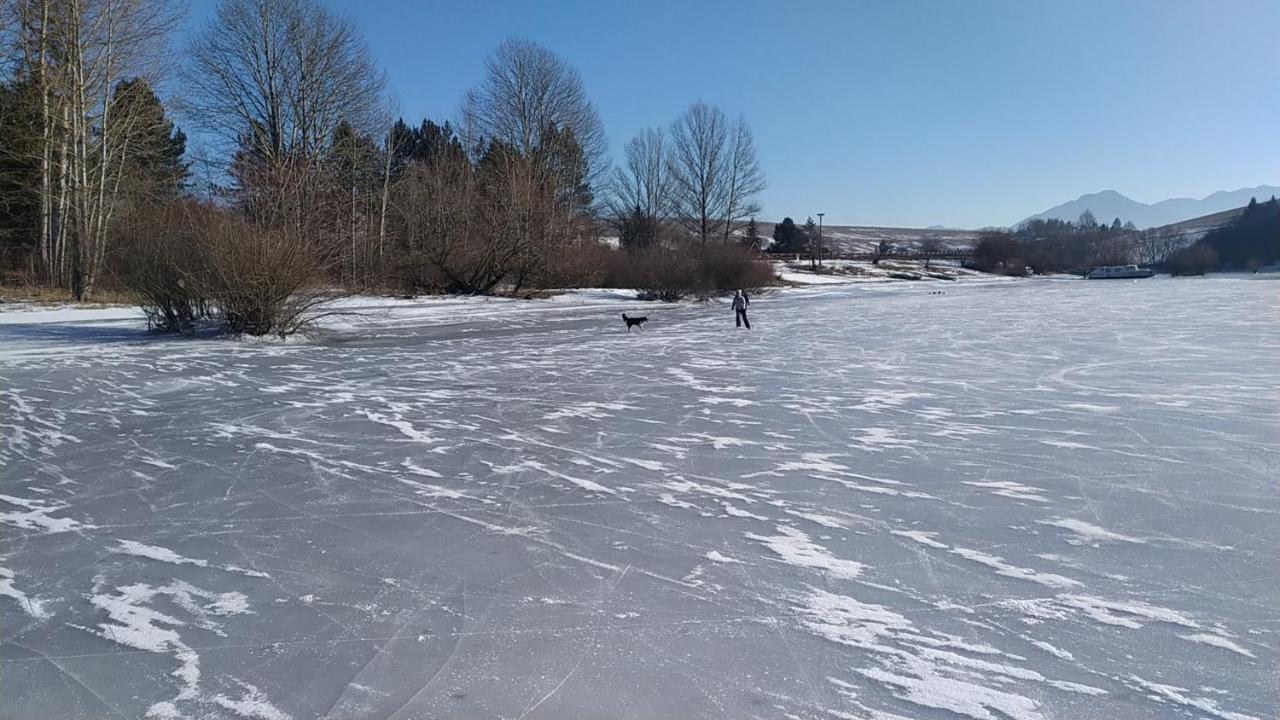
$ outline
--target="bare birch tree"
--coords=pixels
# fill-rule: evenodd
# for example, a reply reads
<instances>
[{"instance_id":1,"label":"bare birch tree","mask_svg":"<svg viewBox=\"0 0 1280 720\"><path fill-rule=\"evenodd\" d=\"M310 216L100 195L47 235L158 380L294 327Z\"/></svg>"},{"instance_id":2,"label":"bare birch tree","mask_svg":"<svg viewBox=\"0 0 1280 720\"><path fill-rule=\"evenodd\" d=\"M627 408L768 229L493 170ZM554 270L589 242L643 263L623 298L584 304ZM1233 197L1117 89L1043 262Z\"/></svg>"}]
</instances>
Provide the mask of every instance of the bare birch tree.
<instances>
[{"instance_id":1,"label":"bare birch tree","mask_svg":"<svg viewBox=\"0 0 1280 720\"><path fill-rule=\"evenodd\" d=\"M41 275L48 281L68 284L77 300L91 293L107 250L110 229L122 192L122 176L133 155L143 151L137 138L156 129L145 125L154 117L138 103L115 103L115 90L122 80L143 77L155 85L170 36L180 17L181 4L167 0L7 0L4 15L15 20L5 38L22 58L22 67L32 74L38 97L40 125L37 141L26 146L38 156L39 235L37 242Z\"/></svg>"}]
</instances>

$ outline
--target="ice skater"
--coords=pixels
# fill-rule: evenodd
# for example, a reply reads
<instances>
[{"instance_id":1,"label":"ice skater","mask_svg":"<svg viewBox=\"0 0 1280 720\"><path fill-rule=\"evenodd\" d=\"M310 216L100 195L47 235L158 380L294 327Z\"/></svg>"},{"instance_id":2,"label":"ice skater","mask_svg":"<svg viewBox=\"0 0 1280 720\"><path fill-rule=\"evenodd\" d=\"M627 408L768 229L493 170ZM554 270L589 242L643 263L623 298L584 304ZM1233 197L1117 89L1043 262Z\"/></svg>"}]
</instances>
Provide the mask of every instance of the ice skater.
<instances>
[{"instance_id":1,"label":"ice skater","mask_svg":"<svg viewBox=\"0 0 1280 720\"><path fill-rule=\"evenodd\" d=\"M745 326L749 330L751 327L747 315L747 309L750 303L749 297L739 288L735 293L732 303L732 307L735 312L735 327L740 327Z\"/></svg>"}]
</instances>

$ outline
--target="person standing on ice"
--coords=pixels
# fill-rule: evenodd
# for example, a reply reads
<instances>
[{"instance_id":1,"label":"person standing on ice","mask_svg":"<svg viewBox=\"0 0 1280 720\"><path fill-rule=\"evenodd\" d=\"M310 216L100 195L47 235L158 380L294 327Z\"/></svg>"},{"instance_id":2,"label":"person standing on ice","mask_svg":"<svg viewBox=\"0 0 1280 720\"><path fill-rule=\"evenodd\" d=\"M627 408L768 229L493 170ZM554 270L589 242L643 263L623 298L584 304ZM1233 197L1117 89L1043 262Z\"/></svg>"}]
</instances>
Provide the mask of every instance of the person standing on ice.
<instances>
[{"instance_id":1,"label":"person standing on ice","mask_svg":"<svg viewBox=\"0 0 1280 720\"><path fill-rule=\"evenodd\" d=\"M732 303L732 307L735 312L735 327L742 327L744 324L748 331L751 327L747 316L747 309L750 303L749 297L740 289L735 291L735 293Z\"/></svg>"}]
</instances>

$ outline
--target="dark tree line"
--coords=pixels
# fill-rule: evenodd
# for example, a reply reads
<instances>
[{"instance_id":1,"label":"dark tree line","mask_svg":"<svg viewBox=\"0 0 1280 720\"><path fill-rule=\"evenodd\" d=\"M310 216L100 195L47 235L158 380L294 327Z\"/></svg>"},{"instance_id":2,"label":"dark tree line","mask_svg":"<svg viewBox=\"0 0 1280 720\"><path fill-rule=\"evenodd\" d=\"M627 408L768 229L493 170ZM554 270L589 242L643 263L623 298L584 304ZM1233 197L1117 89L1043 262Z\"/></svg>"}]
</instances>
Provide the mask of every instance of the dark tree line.
<instances>
[{"instance_id":1,"label":"dark tree line","mask_svg":"<svg viewBox=\"0 0 1280 720\"><path fill-rule=\"evenodd\" d=\"M1273 197L1264 203L1253 198L1238 218L1226 225L1211 230L1194 244L1171 255L1168 261L1169 270L1176 274L1201 274L1214 270L1236 270L1255 271L1267 265L1280 261L1280 201Z\"/></svg>"}]
</instances>

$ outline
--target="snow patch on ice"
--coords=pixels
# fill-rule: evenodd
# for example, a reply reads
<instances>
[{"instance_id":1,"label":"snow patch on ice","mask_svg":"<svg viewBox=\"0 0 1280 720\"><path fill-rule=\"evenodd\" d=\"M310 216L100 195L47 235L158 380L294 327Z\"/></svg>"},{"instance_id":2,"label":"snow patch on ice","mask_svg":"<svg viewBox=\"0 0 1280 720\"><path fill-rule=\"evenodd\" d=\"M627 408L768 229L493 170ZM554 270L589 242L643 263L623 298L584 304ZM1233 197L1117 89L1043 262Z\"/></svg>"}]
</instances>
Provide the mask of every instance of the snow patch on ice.
<instances>
[{"instance_id":1,"label":"snow patch on ice","mask_svg":"<svg viewBox=\"0 0 1280 720\"><path fill-rule=\"evenodd\" d=\"M1187 635L1180 635L1180 637L1186 640L1216 647L1224 649L1251 658L1255 656L1252 652L1226 637L1217 634L1209 633L1196 633Z\"/></svg>"},{"instance_id":2,"label":"snow patch on ice","mask_svg":"<svg viewBox=\"0 0 1280 720\"><path fill-rule=\"evenodd\" d=\"M1066 449L1093 450L1100 450L1095 446L1072 441L1049 439L1042 439L1038 442L1045 445Z\"/></svg>"},{"instance_id":3,"label":"snow patch on ice","mask_svg":"<svg viewBox=\"0 0 1280 720\"><path fill-rule=\"evenodd\" d=\"M781 472L805 470L829 473L838 473L849 468L845 465L834 462L830 459L837 456L831 454L809 453L803 453L800 461L789 461L777 465L776 470Z\"/></svg>"},{"instance_id":4,"label":"snow patch on ice","mask_svg":"<svg viewBox=\"0 0 1280 720\"><path fill-rule=\"evenodd\" d=\"M1070 661L1074 659L1072 653L1061 649L1047 642L1038 640L1030 640L1031 644L1038 648L1047 652L1057 658Z\"/></svg>"},{"instance_id":5,"label":"snow patch on ice","mask_svg":"<svg viewBox=\"0 0 1280 720\"><path fill-rule=\"evenodd\" d=\"M1223 710L1216 701L1208 698L1200 698L1189 695L1190 689L1148 681L1136 676L1131 675L1130 679L1136 687L1147 692L1149 697L1158 702L1180 705L1187 709L1198 711L1223 720L1260 720L1257 717L1235 712Z\"/></svg>"},{"instance_id":6,"label":"snow patch on ice","mask_svg":"<svg viewBox=\"0 0 1280 720\"><path fill-rule=\"evenodd\" d=\"M610 413L604 411L622 411L638 409L637 406L621 403L589 402L583 402L570 406L566 406L543 415L543 420L555 420L567 418L579 418L595 420L604 420L614 416Z\"/></svg>"},{"instance_id":7,"label":"snow patch on ice","mask_svg":"<svg viewBox=\"0 0 1280 720\"><path fill-rule=\"evenodd\" d=\"M172 674L182 683L179 692L172 700L154 703L147 712L147 717L166 718L184 716L176 704L182 702L203 702L209 699L200 692L201 672L199 655L177 630L190 624L221 636L227 635L213 618L249 613L247 598L240 592L219 593L202 589L180 580L168 585L157 587L142 583L116 587L114 593L94 593L89 600L93 606L107 613L108 621L99 623L96 629L79 626L73 626L118 644L152 653L172 655L180 665ZM152 608L150 603L159 596L165 596L192 617L189 622ZM264 712L273 711L278 715L246 715L271 720L287 717L255 693L252 704L244 708L255 707Z\"/></svg>"},{"instance_id":8,"label":"snow patch on ice","mask_svg":"<svg viewBox=\"0 0 1280 720\"><path fill-rule=\"evenodd\" d=\"M1184 614L1177 611L1136 600L1121 601L1112 601L1085 595L1070 594L1058 596L1057 601L1066 607L1080 611L1096 622L1135 629L1143 626L1138 620L1167 623L1189 628L1199 628L1198 624Z\"/></svg>"},{"instance_id":9,"label":"snow patch on ice","mask_svg":"<svg viewBox=\"0 0 1280 720\"><path fill-rule=\"evenodd\" d=\"M48 619L52 614L45 609L46 601L33 596L29 596L23 591L15 587L14 582L15 576L14 572L4 567L0 567L0 596L12 598L26 614L39 621Z\"/></svg>"},{"instance_id":10,"label":"snow patch on ice","mask_svg":"<svg viewBox=\"0 0 1280 720\"><path fill-rule=\"evenodd\" d=\"M117 539L119 547L110 549L112 552L134 556L172 564L188 564L200 567L208 567L208 561L201 559L194 559L183 556L169 549L158 546L146 544L130 540Z\"/></svg>"},{"instance_id":11,"label":"snow patch on ice","mask_svg":"<svg viewBox=\"0 0 1280 720\"><path fill-rule=\"evenodd\" d=\"M910 531L892 530L891 534L897 536L904 537L926 546L941 549L948 549L949 546L934 539L938 533L932 532L909 530Z\"/></svg>"},{"instance_id":12,"label":"snow patch on ice","mask_svg":"<svg viewBox=\"0 0 1280 720\"><path fill-rule=\"evenodd\" d=\"M442 478L441 474L428 468L421 467L413 463L409 457L402 461L401 465L412 474L434 478Z\"/></svg>"},{"instance_id":13,"label":"snow patch on ice","mask_svg":"<svg viewBox=\"0 0 1280 720\"><path fill-rule=\"evenodd\" d=\"M241 698L234 700L220 693L211 699L214 703L242 717L254 720L290 720L291 716L272 705L260 692L257 687L247 683L241 683L245 690Z\"/></svg>"},{"instance_id":14,"label":"snow patch on ice","mask_svg":"<svg viewBox=\"0 0 1280 720\"><path fill-rule=\"evenodd\" d=\"M908 448L918 444L917 440L898 436L891 428L877 427L868 427L859 429L859 434L850 439L865 450L873 452L890 449Z\"/></svg>"},{"instance_id":15,"label":"snow patch on ice","mask_svg":"<svg viewBox=\"0 0 1280 720\"><path fill-rule=\"evenodd\" d=\"M949 552L994 569L998 575L1032 581L1051 588L1062 588L1078 586L1083 586L1080 582L1058 574L1041 572L1033 569L1019 567L1009 564L1003 558L980 551L971 549L955 547Z\"/></svg>"},{"instance_id":16,"label":"snow patch on ice","mask_svg":"<svg viewBox=\"0 0 1280 720\"><path fill-rule=\"evenodd\" d=\"M804 519L827 528L836 529L849 529L850 523L843 518L826 514L788 509L783 511L790 515Z\"/></svg>"},{"instance_id":17,"label":"snow patch on ice","mask_svg":"<svg viewBox=\"0 0 1280 720\"><path fill-rule=\"evenodd\" d=\"M580 488L589 492L616 495L617 491L588 479L575 477L552 469L539 462L531 460L525 460L510 466L493 468L494 472L500 474L509 474L528 469L536 470L552 477L567 481Z\"/></svg>"},{"instance_id":18,"label":"snow patch on ice","mask_svg":"<svg viewBox=\"0 0 1280 720\"><path fill-rule=\"evenodd\" d=\"M722 500L721 504L726 514L733 517L747 518L764 521L768 521L769 518L741 509L735 506L727 500Z\"/></svg>"},{"instance_id":19,"label":"snow patch on ice","mask_svg":"<svg viewBox=\"0 0 1280 720\"><path fill-rule=\"evenodd\" d=\"M743 564L742 561L726 556L717 551L713 550L708 552L704 556L705 558L714 562L732 564Z\"/></svg>"},{"instance_id":20,"label":"snow patch on ice","mask_svg":"<svg viewBox=\"0 0 1280 720\"><path fill-rule=\"evenodd\" d=\"M783 562L796 566L821 570L832 577L840 579L853 579L860 575L864 566L858 562L836 558L826 548L811 541L808 535L797 529L783 525L776 525L775 530L780 534L772 536L764 536L747 532L746 537L760 542L782 558Z\"/></svg>"},{"instance_id":21,"label":"snow patch on ice","mask_svg":"<svg viewBox=\"0 0 1280 720\"><path fill-rule=\"evenodd\" d=\"M966 656L956 652L936 649L937 645L955 645L971 652L999 652L987 646L972 646L947 636L939 638L918 631L904 615L877 604L864 603L854 598L812 588L806 594L793 600L802 626L820 637L872 653L881 666L857 668L853 672L895 689L894 695L917 706L945 710L979 720L1040 720L1044 719L1037 700L1001 689L1011 678L1046 683L1060 689L1097 694L1105 691L1048 679L1035 671ZM837 685L847 692L855 689L846 682Z\"/></svg>"},{"instance_id":22,"label":"snow patch on ice","mask_svg":"<svg viewBox=\"0 0 1280 720\"><path fill-rule=\"evenodd\" d=\"M1069 530L1077 536L1067 542L1077 545L1088 544L1095 544L1103 542L1122 542L1140 544L1147 542L1142 539L1117 533L1081 520L1066 518L1056 518L1048 521L1037 521L1041 524Z\"/></svg>"},{"instance_id":23,"label":"snow patch on ice","mask_svg":"<svg viewBox=\"0 0 1280 720\"><path fill-rule=\"evenodd\" d=\"M392 417L367 410L358 411L372 422L389 426L397 430L403 435L413 441L431 444L441 442L428 432L416 428L410 423L398 417Z\"/></svg>"},{"instance_id":24,"label":"snow patch on ice","mask_svg":"<svg viewBox=\"0 0 1280 720\"><path fill-rule=\"evenodd\" d=\"M945 710L979 720L999 720L1004 717L1020 720L1041 720L1045 717L1038 711L1039 705L1034 699L939 674L931 666L918 662L909 664L909 668L915 671L911 676L877 668L864 668L857 671L865 677L900 688L897 697L920 706Z\"/></svg>"},{"instance_id":25,"label":"snow patch on ice","mask_svg":"<svg viewBox=\"0 0 1280 720\"><path fill-rule=\"evenodd\" d=\"M114 553L123 554L176 565L190 565L203 568L208 567L214 567L227 571L252 577L271 578L268 574L257 571L245 569L235 565L211 565L207 560L185 557L170 549L155 545L151 545L131 540L117 539L119 546L109 550Z\"/></svg>"},{"instance_id":26,"label":"snow patch on ice","mask_svg":"<svg viewBox=\"0 0 1280 720\"><path fill-rule=\"evenodd\" d=\"M1012 481L962 481L963 484L992 490L993 494L1014 499L1027 500L1038 502L1049 502L1042 495L1044 490Z\"/></svg>"},{"instance_id":27,"label":"snow patch on ice","mask_svg":"<svg viewBox=\"0 0 1280 720\"><path fill-rule=\"evenodd\" d=\"M66 503L54 500L29 499L0 494L0 501L18 507L25 508L28 512L10 511L0 512L0 521L25 530L41 531L50 534L91 529L96 526L65 517L52 517L53 513L61 511L70 506Z\"/></svg>"},{"instance_id":28,"label":"snow patch on ice","mask_svg":"<svg viewBox=\"0 0 1280 720\"><path fill-rule=\"evenodd\" d=\"M1063 406L1067 408L1101 414L1110 414L1118 412L1122 409L1118 406L1106 405L1101 405L1086 403L1080 403L1068 403Z\"/></svg>"}]
</instances>

